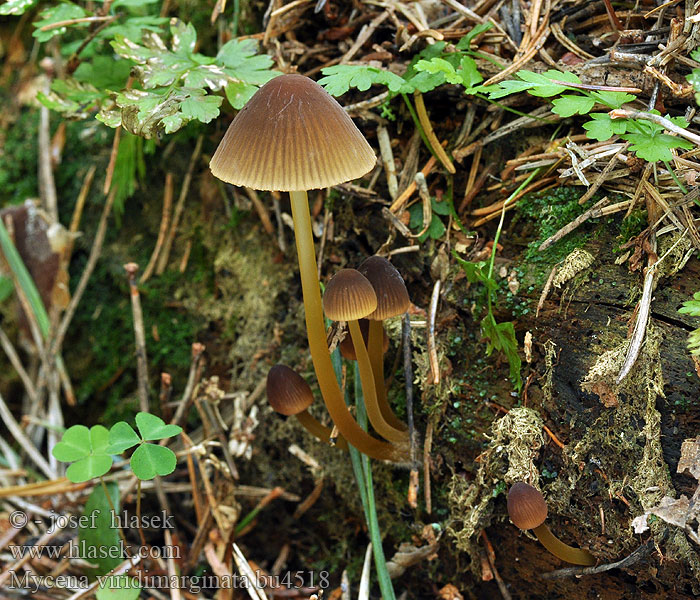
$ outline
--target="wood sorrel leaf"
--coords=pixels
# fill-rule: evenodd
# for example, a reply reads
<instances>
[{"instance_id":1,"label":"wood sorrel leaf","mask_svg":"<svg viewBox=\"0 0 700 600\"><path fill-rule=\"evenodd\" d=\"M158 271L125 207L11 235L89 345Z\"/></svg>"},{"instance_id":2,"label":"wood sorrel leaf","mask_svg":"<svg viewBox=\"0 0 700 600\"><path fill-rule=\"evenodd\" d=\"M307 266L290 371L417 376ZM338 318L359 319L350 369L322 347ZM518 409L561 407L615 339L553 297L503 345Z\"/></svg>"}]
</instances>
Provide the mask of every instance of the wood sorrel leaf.
<instances>
[{"instance_id":1,"label":"wood sorrel leaf","mask_svg":"<svg viewBox=\"0 0 700 600\"><path fill-rule=\"evenodd\" d=\"M53 456L58 460L64 462L72 462L84 458L89 454L91 446L89 429L83 425L74 425L65 431L60 442L55 445L52 452Z\"/></svg>"},{"instance_id":2,"label":"wood sorrel leaf","mask_svg":"<svg viewBox=\"0 0 700 600\"><path fill-rule=\"evenodd\" d=\"M163 476L168 475L174 471L177 460L175 454L169 449L165 447L146 443L139 446L132 455L130 463L134 473L140 480L149 480L158 475Z\"/></svg>"},{"instance_id":3,"label":"wood sorrel leaf","mask_svg":"<svg viewBox=\"0 0 700 600\"><path fill-rule=\"evenodd\" d=\"M153 441L168 438L177 435L182 432L182 428L175 425L167 425L160 417L144 412L139 412L135 418L138 429L142 439L146 441Z\"/></svg>"},{"instance_id":4,"label":"wood sorrel leaf","mask_svg":"<svg viewBox=\"0 0 700 600\"><path fill-rule=\"evenodd\" d=\"M129 448L137 444L141 441L139 437L133 429L128 423L121 421L112 426L111 430L109 432L109 437L110 451L115 454L120 454Z\"/></svg>"}]
</instances>

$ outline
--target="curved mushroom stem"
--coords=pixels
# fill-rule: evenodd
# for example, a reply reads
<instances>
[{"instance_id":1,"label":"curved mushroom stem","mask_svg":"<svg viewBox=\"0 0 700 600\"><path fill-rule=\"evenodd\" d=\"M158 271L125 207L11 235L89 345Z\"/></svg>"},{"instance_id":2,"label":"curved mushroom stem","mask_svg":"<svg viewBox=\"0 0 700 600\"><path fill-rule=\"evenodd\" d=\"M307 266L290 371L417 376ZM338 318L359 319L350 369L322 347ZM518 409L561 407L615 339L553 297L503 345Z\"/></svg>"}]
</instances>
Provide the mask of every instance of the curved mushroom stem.
<instances>
[{"instance_id":1,"label":"curved mushroom stem","mask_svg":"<svg viewBox=\"0 0 700 600\"><path fill-rule=\"evenodd\" d=\"M366 408L369 419L377 433L392 442L407 443L408 439L407 432L392 427L385 419L378 404L377 391L375 386L376 380L373 376L373 372L368 351L364 344L360 328L357 320L348 321L348 326L355 350Z\"/></svg>"},{"instance_id":2,"label":"curved mushroom stem","mask_svg":"<svg viewBox=\"0 0 700 600\"><path fill-rule=\"evenodd\" d=\"M352 417L349 412L335 376L327 344L313 238L306 191L291 191L290 196L296 243L305 309L305 317L309 347L316 375L323 398L332 419L342 436L360 451L368 456L382 460L399 461L405 458L398 449L391 444L374 438L362 430Z\"/></svg>"},{"instance_id":3,"label":"curved mushroom stem","mask_svg":"<svg viewBox=\"0 0 700 600\"><path fill-rule=\"evenodd\" d=\"M331 429L323 425L306 410L305 410L295 415L298 420L307 431L326 444L330 444ZM343 450L348 450L348 445L345 439L341 437L338 437L335 442L335 446Z\"/></svg>"},{"instance_id":4,"label":"curved mushroom stem","mask_svg":"<svg viewBox=\"0 0 700 600\"><path fill-rule=\"evenodd\" d=\"M368 350L377 393L377 397L379 408L384 419L390 426L401 431L407 431L407 425L396 416L388 403L384 378L384 372L383 341L384 333L381 321L369 320Z\"/></svg>"},{"instance_id":5,"label":"curved mushroom stem","mask_svg":"<svg viewBox=\"0 0 700 600\"><path fill-rule=\"evenodd\" d=\"M596 559L587 551L569 546L558 539L549 529L544 523L532 530L540 542L550 553L567 562L578 565L591 566L596 563Z\"/></svg>"}]
</instances>

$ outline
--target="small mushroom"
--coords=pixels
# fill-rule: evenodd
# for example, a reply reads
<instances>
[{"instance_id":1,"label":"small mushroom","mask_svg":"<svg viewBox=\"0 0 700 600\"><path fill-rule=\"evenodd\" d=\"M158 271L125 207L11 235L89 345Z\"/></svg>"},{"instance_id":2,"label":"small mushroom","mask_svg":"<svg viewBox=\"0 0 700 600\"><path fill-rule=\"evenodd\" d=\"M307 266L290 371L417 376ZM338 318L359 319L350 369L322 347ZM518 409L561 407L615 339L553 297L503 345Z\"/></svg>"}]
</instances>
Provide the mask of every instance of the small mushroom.
<instances>
[{"instance_id":1,"label":"small mushroom","mask_svg":"<svg viewBox=\"0 0 700 600\"><path fill-rule=\"evenodd\" d=\"M365 260L357 269L371 282L377 296L377 309L367 317L370 322L368 348L380 409L385 418L393 427L403 430L407 429L406 425L394 414L387 400L384 378L383 356L382 352L383 320L405 313L411 303L403 279L398 271L386 258L374 255Z\"/></svg>"},{"instance_id":2,"label":"small mushroom","mask_svg":"<svg viewBox=\"0 0 700 600\"><path fill-rule=\"evenodd\" d=\"M302 425L313 435L325 443L330 443L331 430L316 420L307 410L314 400L312 391L307 382L292 369L282 364L277 364L271 368L267 375L266 388L267 395L270 405L276 412L288 416L295 416ZM338 438L334 444L338 447L347 451L347 443L343 438Z\"/></svg>"},{"instance_id":3,"label":"small mushroom","mask_svg":"<svg viewBox=\"0 0 700 600\"><path fill-rule=\"evenodd\" d=\"M391 442L404 443L408 440L405 431L394 428L385 420L379 407L369 355L357 320L375 311L377 306L376 294L370 282L356 269L342 269L333 276L326 287L323 299L323 308L329 319L336 321L347 321L349 330L357 358L367 412L370 421L376 432Z\"/></svg>"},{"instance_id":4,"label":"small mushroom","mask_svg":"<svg viewBox=\"0 0 700 600\"><path fill-rule=\"evenodd\" d=\"M290 195L310 352L321 392L331 417L342 435L348 440L364 440L362 452L374 458L396 461L404 458L393 445L375 438L364 432L350 416L334 372L327 344L308 201L307 190L330 187L359 177L371 170L376 163L376 155L342 107L322 88L311 79L297 74L287 74L275 78L261 87L234 119L211 160L210 169L215 176L229 183L261 190L288 191Z\"/></svg>"},{"instance_id":5,"label":"small mushroom","mask_svg":"<svg viewBox=\"0 0 700 600\"><path fill-rule=\"evenodd\" d=\"M548 510L546 502L541 493L535 487L523 482L516 482L509 490L507 500L507 508L509 516L514 525L520 529L527 530L532 530L540 542L548 551L562 560L573 564L589 566L594 565L596 560L592 554L587 551L569 546L555 537L544 522L547 516Z\"/></svg>"}]
</instances>

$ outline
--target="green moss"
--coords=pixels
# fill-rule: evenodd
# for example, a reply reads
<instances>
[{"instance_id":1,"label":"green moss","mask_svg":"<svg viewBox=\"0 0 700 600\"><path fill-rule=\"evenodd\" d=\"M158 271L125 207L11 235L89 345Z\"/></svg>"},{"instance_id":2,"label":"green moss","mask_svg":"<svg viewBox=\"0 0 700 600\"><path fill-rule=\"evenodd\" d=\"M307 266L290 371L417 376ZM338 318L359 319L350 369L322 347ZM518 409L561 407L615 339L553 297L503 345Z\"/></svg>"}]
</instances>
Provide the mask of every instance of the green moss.
<instances>
[{"instance_id":1,"label":"green moss","mask_svg":"<svg viewBox=\"0 0 700 600\"><path fill-rule=\"evenodd\" d=\"M2 205L23 203L25 199L38 196L37 163L37 136L33 133L37 131L39 110L27 110L22 112L14 125L7 131L3 146L4 159L0 163L0 190L2 190Z\"/></svg>"},{"instance_id":2,"label":"green moss","mask_svg":"<svg viewBox=\"0 0 700 600\"><path fill-rule=\"evenodd\" d=\"M547 268L562 260L575 249L583 246L590 237L587 225L597 224L598 220L590 219L585 226L580 227L542 252L538 251L539 246L563 227L585 212L589 207L578 203L581 194L580 188L572 187L560 187L555 189L526 195L518 204L518 212L531 222L536 224L537 234L534 240L529 243L524 259L527 264L536 265L548 271Z\"/></svg>"},{"instance_id":3,"label":"green moss","mask_svg":"<svg viewBox=\"0 0 700 600\"><path fill-rule=\"evenodd\" d=\"M620 247L634 237L640 234L644 228L648 226L647 210L636 209L626 218L620 223L620 232L618 238L618 243L614 251L616 252L620 252Z\"/></svg>"}]
</instances>

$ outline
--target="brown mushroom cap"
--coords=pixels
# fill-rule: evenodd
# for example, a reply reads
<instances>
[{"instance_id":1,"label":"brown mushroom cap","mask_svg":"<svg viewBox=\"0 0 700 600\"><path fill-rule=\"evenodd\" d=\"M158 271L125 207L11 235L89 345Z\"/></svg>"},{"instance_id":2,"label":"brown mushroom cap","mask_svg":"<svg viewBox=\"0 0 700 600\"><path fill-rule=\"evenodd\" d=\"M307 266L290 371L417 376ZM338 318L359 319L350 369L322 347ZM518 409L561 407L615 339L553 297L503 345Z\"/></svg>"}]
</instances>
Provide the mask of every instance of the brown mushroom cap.
<instances>
[{"instance_id":1,"label":"brown mushroom cap","mask_svg":"<svg viewBox=\"0 0 700 600\"><path fill-rule=\"evenodd\" d=\"M541 525L545 520L547 516L548 510L546 502L541 493L535 488L523 482L517 482L509 489L507 500L507 508L509 516L514 525L520 529L527 530L533 529Z\"/></svg>"},{"instance_id":2,"label":"brown mushroom cap","mask_svg":"<svg viewBox=\"0 0 700 600\"><path fill-rule=\"evenodd\" d=\"M358 271L354 269L342 269L335 274L327 284L323 297L323 308L327 317L334 321L348 321L355 320L365 317L374 311L377 305L377 299L374 289L369 281Z\"/></svg>"},{"instance_id":3,"label":"brown mushroom cap","mask_svg":"<svg viewBox=\"0 0 700 600\"><path fill-rule=\"evenodd\" d=\"M356 362L357 358L351 336L348 334L343 339L338 346L341 355L347 360ZM358 321L365 345L367 345L369 336L369 321L363 318ZM383 328L383 336L382 349L383 353L386 353L389 347L389 338L385 330Z\"/></svg>"},{"instance_id":4,"label":"brown mushroom cap","mask_svg":"<svg viewBox=\"0 0 700 600\"><path fill-rule=\"evenodd\" d=\"M372 169L377 161L374 152L348 115L333 97L311 79L296 73L276 77L261 87L234 119L210 162L210 169L215 176L229 183L261 190L294 191L324 188L358 178Z\"/></svg>"},{"instance_id":5,"label":"brown mushroom cap","mask_svg":"<svg viewBox=\"0 0 700 600\"><path fill-rule=\"evenodd\" d=\"M382 320L402 314L409 308L410 301L404 281L397 269L385 258L378 256L372 256L365 260L357 269L371 282L377 297L377 309L366 318L373 320Z\"/></svg>"},{"instance_id":6,"label":"brown mushroom cap","mask_svg":"<svg viewBox=\"0 0 700 600\"><path fill-rule=\"evenodd\" d=\"M270 369L267 376L266 389L268 400L274 411L288 416L295 415L307 409L313 402L313 394L307 382L293 370L285 365L277 364Z\"/></svg>"}]
</instances>

